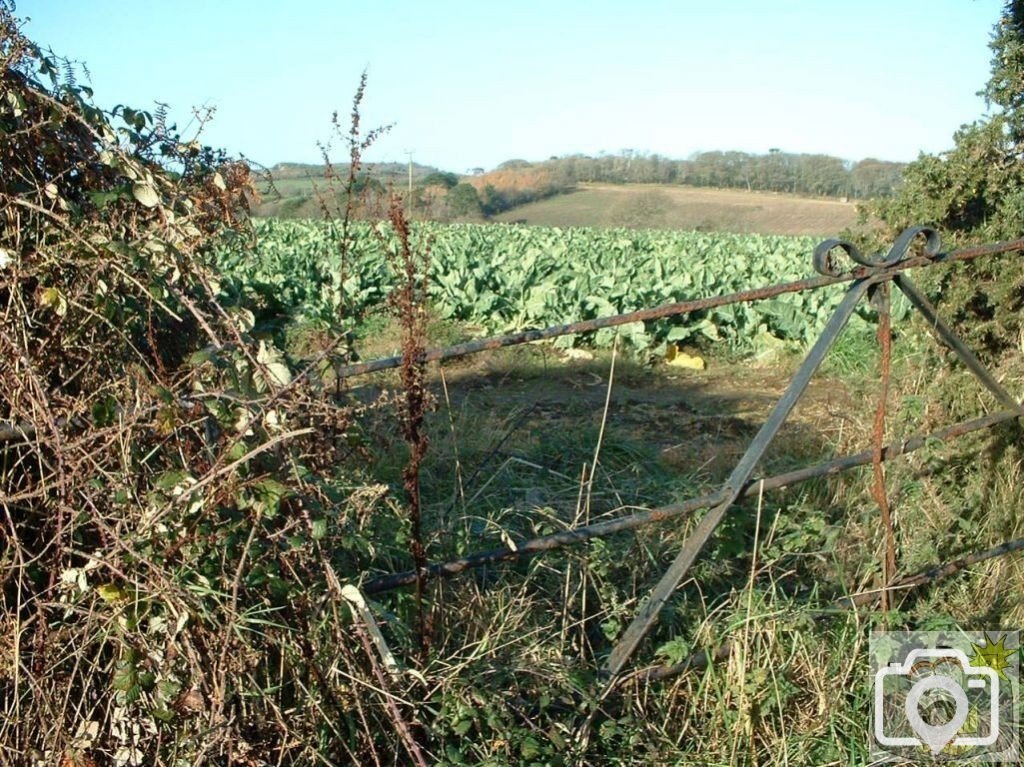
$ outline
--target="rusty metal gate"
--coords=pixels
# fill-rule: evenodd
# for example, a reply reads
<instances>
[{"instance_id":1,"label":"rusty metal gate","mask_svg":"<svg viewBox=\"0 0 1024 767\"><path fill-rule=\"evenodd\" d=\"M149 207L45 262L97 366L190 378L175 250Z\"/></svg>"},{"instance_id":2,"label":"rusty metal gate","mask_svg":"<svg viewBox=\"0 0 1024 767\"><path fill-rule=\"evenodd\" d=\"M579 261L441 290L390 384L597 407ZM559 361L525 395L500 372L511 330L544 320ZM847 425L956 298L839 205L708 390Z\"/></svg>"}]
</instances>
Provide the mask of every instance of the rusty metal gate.
<instances>
[{"instance_id":1,"label":"rusty metal gate","mask_svg":"<svg viewBox=\"0 0 1024 767\"><path fill-rule=\"evenodd\" d=\"M363 593L374 594L491 563L512 560L707 509L683 545L677 557L648 596L612 650L602 670L612 679L621 673L729 509L742 497L871 464L874 470L873 497L879 506L886 540L880 597L884 609L896 575L895 545L881 464L937 440L945 441L1023 416L1024 407L1004 388L938 314L934 306L907 276L908 270L1024 250L1024 239L943 253L937 230L917 225L902 232L886 255L864 256L852 243L832 238L821 243L813 252L813 265L818 277L698 300L674 303L639 311L475 341L425 352L423 362L444 360L488 350L641 321L657 319L849 282L843 299L728 478L717 491L693 499L547 535L502 548L474 553L452 561L427 565L425 569L372 578L361 585ZM863 299L869 301L877 313L881 363L881 390L875 414L872 449L781 474L752 480L755 469L839 335ZM893 285L908 298L911 306L922 314L937 340L946 345L1002 406L1001 410L893 444L883 445L891 349L890 302ZM347 366L338 372L342 379L400 366L402 357L392 357Z\"/></svg>"}]
</instances>

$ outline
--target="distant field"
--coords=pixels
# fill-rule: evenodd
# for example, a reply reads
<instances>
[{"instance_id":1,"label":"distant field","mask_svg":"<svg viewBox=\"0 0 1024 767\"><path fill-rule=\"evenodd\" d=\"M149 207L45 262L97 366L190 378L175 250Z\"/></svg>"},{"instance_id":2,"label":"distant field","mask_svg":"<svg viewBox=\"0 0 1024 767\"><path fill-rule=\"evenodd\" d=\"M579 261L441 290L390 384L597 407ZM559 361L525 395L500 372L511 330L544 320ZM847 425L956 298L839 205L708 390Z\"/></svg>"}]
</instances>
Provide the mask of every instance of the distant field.
<instances>
[{"instance_id":1,"label":"distant field","mask_svg":"<svg viewBox=\"0 0 1024 767\"><path fill-rule=\"evenodd\" d=\"M578 191L518 207L495 217L499 221L563 227L580 226L652 228L792 235L833 235L856 223L857 215L855 204L832 199L805 198L789 195L666 185L594 185L581 185Z\"/></svg>"},{"instance_id":2,"label":"distant field","mask_svg":"<svg viewBox=\"0 0 1024 767\"><path fill-rule=\"evenodd\" d=\"M855 204L829 198L808 198L785 194L654 184L581 184L577 191L516 207L494 217L494 221L558 227L619 227L791 235L833 235L854 224L858 216ZM258 217L319 218L322 214L319 195L329 192L328 182L304 166L288 167L283 171L275 168L275 194L264 184L259 184L264 200L253 211Z\"/></svg>"}]
</instances>

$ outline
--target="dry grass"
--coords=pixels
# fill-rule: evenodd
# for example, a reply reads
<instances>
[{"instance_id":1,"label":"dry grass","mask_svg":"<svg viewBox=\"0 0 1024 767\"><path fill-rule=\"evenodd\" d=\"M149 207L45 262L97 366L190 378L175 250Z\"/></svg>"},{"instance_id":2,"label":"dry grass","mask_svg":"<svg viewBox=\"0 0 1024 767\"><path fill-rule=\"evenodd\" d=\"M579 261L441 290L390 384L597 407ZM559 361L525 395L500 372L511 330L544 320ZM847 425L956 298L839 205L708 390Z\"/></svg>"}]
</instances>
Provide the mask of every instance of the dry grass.
<instances>
[{"instance_id":1,"label":"dry grass","mask_svg":"<svg viewBox=\"0 0 1024 767\"><path fill-rule=\"evenodd\" d=\"M793 488L740 504L723 525L636 660L641 667L731 648L732 653L663 681L631 673L606 697L594 672L695 520L681 520L511 565L497 565L430 586L439 634L435 664L425 670L435 688L433 734L455 763L522 764L862 764L867 758L870 688L863 647L867 627L885 619L871 608L842 614L814 610L835 596L875 587L883 542L867 470ZM787 382L796 360L784 359L767 368L712 358L707 371L678 371L617 360L612 384L608 354L569 361L548 346L536 345L466 359L432 375L438 403L425 479L433 500L432 557L485 548L624 512L625 508L692 496L722 480ZM1019 498L1020 463L979 459L999 441L989 434L888 464L890 499L897 509L901 573L910 573L977 548L969 539L997 542L1020 534L1012 513ZM767 472L866 447L876 390L874 346L868 336L841 347L822 370L761 468ZM942 620L970 626L995 616L1019 621L1020 603L1005 586L1019 582L1020 563L1006 557L931 587L902 593L889 627L918 627ZM949 422L944 413L922 418L911 386L891 402L890 440ZM913 380L922 349L905 339L896 348L899 379ZM971 505L973 492L983 492L986 502L970 510L949 507L954 495ZM385 611L399 608L394 594L381 600ZM975 489L950 490L961 478Z\"/></svg>"}]
</instances>

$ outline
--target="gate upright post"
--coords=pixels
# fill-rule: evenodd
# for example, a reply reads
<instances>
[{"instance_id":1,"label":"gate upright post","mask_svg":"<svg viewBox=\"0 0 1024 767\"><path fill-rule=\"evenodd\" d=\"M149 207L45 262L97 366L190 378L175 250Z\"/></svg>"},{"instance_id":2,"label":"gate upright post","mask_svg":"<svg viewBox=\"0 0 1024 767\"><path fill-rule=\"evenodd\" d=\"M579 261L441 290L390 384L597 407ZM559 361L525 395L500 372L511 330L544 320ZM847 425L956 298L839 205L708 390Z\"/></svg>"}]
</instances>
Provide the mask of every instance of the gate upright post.
<instances>
[{"instance_id":1,"label":"gate upright post","mask_svg":"<svg viewBox=\"0 0 1024 767\"><path fill-rule=\"evenodd\" d=\"M891 288L889 280L872 287L868 294L871 303L878 313L877 337L880 348L880 391L873 424L873 477L872 494L879 507L884 537L884 552L882 560L881 608L886 612L891 608L889 588L896 578L896 550L891 509L887 497L882 453L885 442L885 427L891 368Z\"/></svg>"}]
</instances>

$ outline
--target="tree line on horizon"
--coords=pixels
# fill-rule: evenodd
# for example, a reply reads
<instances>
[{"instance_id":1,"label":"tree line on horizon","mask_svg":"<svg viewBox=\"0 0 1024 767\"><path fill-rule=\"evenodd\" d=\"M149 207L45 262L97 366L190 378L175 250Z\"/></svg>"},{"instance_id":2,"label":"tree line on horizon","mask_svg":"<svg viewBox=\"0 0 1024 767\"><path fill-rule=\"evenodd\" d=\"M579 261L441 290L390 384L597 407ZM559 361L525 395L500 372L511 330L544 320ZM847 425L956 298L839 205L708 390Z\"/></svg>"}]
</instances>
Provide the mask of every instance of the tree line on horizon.
<instances>
[{"instance_id":1,"label":"tree line on horizon","mask_svg":"<svg viewBox=\"0 0 1024 767\"><path fill-rule=\"evenodd\" d=\"M616 153L600 153L596 156L579 153L552 157L546 160L533 162L521 159L509 159L490 171L474 167L461 174L418 163L413 163L413 181L418 186L442 185L452 187L461 180L499 171L547 170L554 185L565 190L578 183L651 183L687 185L863 199L890 196L899 186L907 163L887 161L874 158L850 161L826 154L795 153L774 149L765 154L721 150L698 152L685 159L673 159L658 154L626 149ZM408 169L405 163L385 162L368 165L363 174L384 184L394 181L396 188L405 185ZM276 178L315 177L322 174L322 166L296 163L279 163L269 170ZM345 170L345 163L339 163L337 169Z\"/></svg>"},{"instance_id":2,"label":"tree line on horizon","mask_svg":"<svg viewBox=\"0 0 1024 767\"><path fill-rule=\"evenodd\" d=\"M830 155L789 153L774 149L765 155L734 151L712 151L696 153L683 161L628 149L615 154L553 156L537 163L517 158L505 161L490 171L474 167L460 174L417 163L412 166L413 195L409 202L412 209L439 220L479 216L489 217L527 203L572 191L583 183L683 185L850 199L888 198L899 189L906 164L869 158L852 163ZM406 185L410 168L403 163L368 164L357 176L354 192L361 198L364 211L386 210L390 189L401 191ZM308 193L304 193L259 212L265 215L308 216L316 205ZM322 166L282 162L269 169L272 178L316 178L324 173ZM344 162L333 167L340 174L348 173Z\"/></svg>"},{"instance_id":3,"label":"tree line on horizon","mask_svg":"<svg viewBox=\"0 0 1024 767\"><path fill-rule=\"evenodd\" d=\"M899 189L905 164L869 158L854 163L822 154L797 154L773 150L763 155L734 151L712 151L698 153L685 160L675 160L658 155L625 150L616 154L554 156L540 163L517 159L502 162L495 170L471 169L467 177L440 170L424 175L417 185L424 191L424 208L437 208L434 214L443 218L445 211L460 215L478 212L488 217L530 202L573 191L581 183L686 185L698 187L729 188L843 199L874 199L890 197ZM448 191L442 196L428 194L432 187L443 187Z\"/></svg>"},{"instance_id":4,"label":"tree line on horizon","mask_svg":"<svg viewBox=\"0 0 1024 767\"><path fill-rule=\"evenodd\" d=\"M659 183L788 193L812 196L842 197L863 199L889 196L898 188L906 164L869 158L853 162L829 155L792 153L773 148L766 155L736 151L700 151L681 161L659 155L627 150L614 154L601 153L597 157L580 154L552 157L540 163L532 163L522 160L509 160L498 166L499 171L542 167L551 172L555 181L561 185L580 183Z\"/></svg>"}]
</instances>

